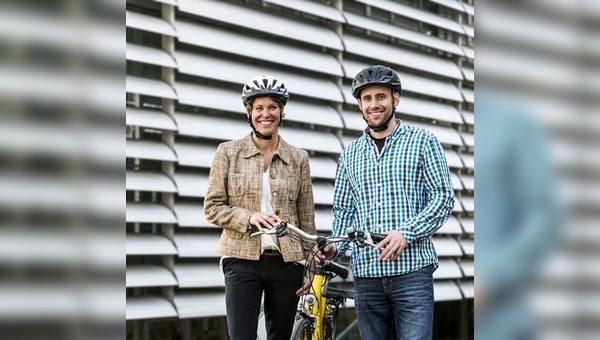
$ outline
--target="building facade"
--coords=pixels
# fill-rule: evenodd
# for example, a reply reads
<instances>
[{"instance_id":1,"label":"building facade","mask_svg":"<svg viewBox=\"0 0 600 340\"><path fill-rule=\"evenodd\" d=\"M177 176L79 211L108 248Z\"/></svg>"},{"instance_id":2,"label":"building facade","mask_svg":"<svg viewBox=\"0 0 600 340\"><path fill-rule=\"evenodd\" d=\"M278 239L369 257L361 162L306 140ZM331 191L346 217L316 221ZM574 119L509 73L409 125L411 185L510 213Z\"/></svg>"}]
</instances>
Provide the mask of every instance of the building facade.
<instances>
[{"instance_id":1,"label":"building facade","mask_svg":"<svg viewBox=\"0 0 600 340\"><path fill-rule=\"evenodd\" d=\"M219 142L240 138L249 132L240 96L243 83L257 75L270 74L284 80L290 91L285 123L279 130L285 141L309 151L314 190L317 228L322 234L331 230L333 187L337 159L346 144L360 135L365 126L350 89L351 80L361 68L374 64L383 64L398 70L404 89L396 116L409 124L427 128L437 136L445 149L456 195L454 214L433 238L441 265L434 275L436 307L435 336L440 339L462 339L472 337L474 261L474 0L355 0L276 1L272 0L127 0L126 7L126 92L127 108L126 173L127 339L223 339L227 337L223 277L216 248L221 229L204 220L203 203L212 157ZM358 338L352 300L348 302L340 318L338 334L347 339ZM352 277L336 281L338 286L351 287Z\"/></svg>"}]
</instances>

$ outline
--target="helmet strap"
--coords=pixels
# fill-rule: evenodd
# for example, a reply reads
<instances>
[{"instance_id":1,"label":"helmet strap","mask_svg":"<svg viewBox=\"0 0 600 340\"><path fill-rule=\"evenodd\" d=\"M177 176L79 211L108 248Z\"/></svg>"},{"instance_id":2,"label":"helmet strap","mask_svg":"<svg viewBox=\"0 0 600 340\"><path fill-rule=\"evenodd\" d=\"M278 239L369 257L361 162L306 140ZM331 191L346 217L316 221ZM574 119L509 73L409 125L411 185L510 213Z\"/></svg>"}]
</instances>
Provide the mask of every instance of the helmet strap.
<instances>
[{"instance_id":1,"label":"helmet strap","mask_svg":"<svg viewBox=\"0 0 600 340\"><path fill-rule=\"evenodd\" d=\"M266 140L270 140L272 139L272 135L264 135L262 134L256 129L251 120L251 116L249 114L248 116L248 122L254 133L257 138ZM281 122L280 123L281 125Z\"/></svg>"},{"instance_id":2,"label":"helmet strap","mask_svg":"<svg viewBox=\"0 0 600 340\"><path fill-rule=\"evenodd\" d=\"M393 105L392 112L386 120L382 124L378 126L374 126L370 124L369 124L368 120L364 117L364 113L363 116L363 120L368 123L367 124L370 129L375 132L379 132L384 131L388 128L388 124L395 115L396 107L394 106Z\"/></svg>"}]
</instances>

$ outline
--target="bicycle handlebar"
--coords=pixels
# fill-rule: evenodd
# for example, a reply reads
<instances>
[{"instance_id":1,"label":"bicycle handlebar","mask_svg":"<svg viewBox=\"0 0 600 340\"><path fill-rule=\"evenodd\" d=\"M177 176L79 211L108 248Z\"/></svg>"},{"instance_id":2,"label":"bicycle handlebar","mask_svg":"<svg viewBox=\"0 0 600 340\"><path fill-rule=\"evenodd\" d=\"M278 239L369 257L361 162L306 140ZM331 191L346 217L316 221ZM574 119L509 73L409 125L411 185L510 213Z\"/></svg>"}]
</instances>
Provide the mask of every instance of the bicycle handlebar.
<instances>
[{"instance_id":1,"label":"bicycle handlebar","mask_svg":"<svg viewBox=\"0 0 600 340\"><path fill-rule=\"evenodd\" d=\"M289 229L296 233L299 237L305 241L312 241L323 245L347 241L355 242L359 246L363 247L366 245L373 247L377 244L372 242L380 242L388 236L386 234L357 231L352 227L347 227L347 236L331 237L327 237L319 235L312 235L307 233L293 225L286 222L279 222L276 227L265 231L256 232L251 234L251 237L259 236L264 234L269 235L274 234L280 237L287 234L287 229Z\"/></svg>"}]
</instances>

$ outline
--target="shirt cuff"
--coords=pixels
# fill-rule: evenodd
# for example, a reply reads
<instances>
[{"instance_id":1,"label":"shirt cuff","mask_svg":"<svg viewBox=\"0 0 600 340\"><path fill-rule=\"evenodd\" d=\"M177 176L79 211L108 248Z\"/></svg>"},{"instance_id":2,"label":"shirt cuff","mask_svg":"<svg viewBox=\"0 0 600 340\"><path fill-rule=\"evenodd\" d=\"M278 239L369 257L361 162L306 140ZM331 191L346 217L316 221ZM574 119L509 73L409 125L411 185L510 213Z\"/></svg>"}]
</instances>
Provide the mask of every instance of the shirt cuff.
<instances>
[{"instance_id":1,"label":"shirt cuff","mask_svg":"<svg viewBox=\"0 0 600 340\"><path fill-rule=\"evenodd\" d=\"M405 238L407 240L408 244L412 244L416 237L414 232L410 226L405 224L401 224L399 230Z\"/></svg>"}]
</instances>

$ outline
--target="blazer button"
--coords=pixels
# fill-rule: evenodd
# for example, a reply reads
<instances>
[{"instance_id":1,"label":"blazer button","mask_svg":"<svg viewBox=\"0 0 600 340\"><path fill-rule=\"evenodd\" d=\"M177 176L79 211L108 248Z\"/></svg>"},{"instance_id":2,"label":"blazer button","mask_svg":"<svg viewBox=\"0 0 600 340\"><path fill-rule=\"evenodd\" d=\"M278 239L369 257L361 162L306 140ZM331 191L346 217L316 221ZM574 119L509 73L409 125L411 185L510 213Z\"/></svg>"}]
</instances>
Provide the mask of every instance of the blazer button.
<instances>
[{"instance_id":1,"label":"blazer button","mask_svg":"<svg viewBox=\"0 0 600 340\"><path fill-rule=\"evenodd\" d=\"M276 175L274 174L272 174L270 175L271 179L275 179L276 177Z\"/></svg>"},{"instance_id":2,"label":"blazer button","mask_svg":"<svg viewBox=\"0 0 600 340\"><path fill-rule=\"evenodd\" d=\"M274 192L273 190L273 196L277 196L278 192L276 189Z\"/></svg>"},{"instance_id":3,"label":"blazer button","mask_svg":"<svg viewBox=\"0 0 600 340\"><path fill-rule=\"evenodd\" d=\"M275 213L278 217L280 214L280 210L276 210Z\"/></svg>"}]
</instances>

